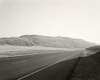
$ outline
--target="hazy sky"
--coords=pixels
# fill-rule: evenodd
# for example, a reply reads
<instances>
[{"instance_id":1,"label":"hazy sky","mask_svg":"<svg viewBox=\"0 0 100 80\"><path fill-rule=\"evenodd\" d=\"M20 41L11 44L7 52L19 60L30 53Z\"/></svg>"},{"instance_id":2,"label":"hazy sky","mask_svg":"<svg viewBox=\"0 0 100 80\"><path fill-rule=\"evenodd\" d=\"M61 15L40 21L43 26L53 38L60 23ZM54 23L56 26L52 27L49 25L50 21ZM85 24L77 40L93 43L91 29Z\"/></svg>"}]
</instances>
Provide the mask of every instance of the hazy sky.
<instances>
[{"instance_id":1,"label":"hazy sky","mask_svg":"<svg viewBox=\"0 0 100 80\"><path fill-rule=\"evenodd\" d=\"M36 34L52 36L64 36L76 38L81 38L89 41L98 43L100 44L100 6L100 0L0 0L0 37L4 37L17 36L27 34Z\"/></svg>"}]
</instances>

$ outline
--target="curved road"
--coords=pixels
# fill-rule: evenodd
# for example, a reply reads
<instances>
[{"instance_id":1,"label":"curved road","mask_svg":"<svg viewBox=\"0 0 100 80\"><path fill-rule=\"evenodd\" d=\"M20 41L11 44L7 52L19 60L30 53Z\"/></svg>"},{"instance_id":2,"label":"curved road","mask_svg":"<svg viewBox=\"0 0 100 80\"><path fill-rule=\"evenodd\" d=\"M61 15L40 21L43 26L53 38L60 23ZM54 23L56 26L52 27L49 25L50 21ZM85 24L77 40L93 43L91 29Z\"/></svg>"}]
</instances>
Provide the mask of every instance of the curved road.
<instances>
[{"instance_id":1,"label":"curved road","mask_svg":"<svg viewBox=\"0 0 100 80\"><path fill-rule=\"evenodd\" d=\"M29 79L25 79L28 77L35 74L39 73L39 72L44 70L45 69L50 68L48 67L53 66L57 64L58 63L62 62L64 63L60 63L65 66L65 62L62 61L64 61L79 57L82 52L82 50L76 50L74 51L64 51L57 53L40 54L30 55L22 56L12 57L4 58L0 58L0 80L31 80ZM61 67L59 64L59 68ZM36 79L31 79L34 80ZM63 69L63 66L62 67Z\"/></svg>"}]
</instances>

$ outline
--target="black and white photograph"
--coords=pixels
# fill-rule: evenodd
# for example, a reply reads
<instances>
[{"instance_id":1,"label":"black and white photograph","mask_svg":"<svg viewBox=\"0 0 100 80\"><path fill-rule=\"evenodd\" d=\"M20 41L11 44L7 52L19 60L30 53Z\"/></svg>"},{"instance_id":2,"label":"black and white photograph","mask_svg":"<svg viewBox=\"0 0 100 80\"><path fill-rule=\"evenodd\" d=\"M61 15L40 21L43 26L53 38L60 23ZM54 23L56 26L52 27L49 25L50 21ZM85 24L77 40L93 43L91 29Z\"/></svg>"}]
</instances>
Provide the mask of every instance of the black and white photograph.
<instances>
[{"instance_id":1,"label":"black and white photograph","mask_svg":"<svg viewBox=\"0 0 100 80\"><path fill-rule=\"evenodd\" d=\"M99 38L100 32L100 0L0 0L0 80L100 80L100 36Z\"/></svg>"}]
</instances>

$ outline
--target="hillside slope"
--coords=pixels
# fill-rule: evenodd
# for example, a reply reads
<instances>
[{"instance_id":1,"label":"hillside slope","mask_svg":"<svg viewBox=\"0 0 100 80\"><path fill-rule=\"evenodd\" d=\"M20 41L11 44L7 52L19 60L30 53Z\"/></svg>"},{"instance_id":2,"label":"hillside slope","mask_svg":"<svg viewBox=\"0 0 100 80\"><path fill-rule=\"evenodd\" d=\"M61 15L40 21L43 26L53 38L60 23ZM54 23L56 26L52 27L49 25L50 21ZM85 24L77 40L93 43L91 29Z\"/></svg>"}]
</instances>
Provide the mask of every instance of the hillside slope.
<instances>
[{"instance_id":1,"label":"hillside slope","mask_svg":"<svg viewBox=\"0 0 100 80\"><path fill-rule=\"evenodd\" d=\"M10 45L25 46L41 46L52 47L67 48L84 48L96 45L97 44L92 43L79 39L74 39L66 37L50 37L46 36L34 35L22 35L24 36L16 37L4 38L0 38L0 45Z\"/></svg>"},{"instance_id":2,"label":"hillside slope","mask_svg":"<svg viewBox=\"0 0 100 80\"><path fill-rule=\"evenodd\" d=\"M75 69L72 74L72 78L69 80L100 80L100 51L99 51L93 55L86 57L80 59ZM96 47L95 48L96 50ZM92 51L93 51L93 50L92 49Z\"/></svg>"}]
</instances>

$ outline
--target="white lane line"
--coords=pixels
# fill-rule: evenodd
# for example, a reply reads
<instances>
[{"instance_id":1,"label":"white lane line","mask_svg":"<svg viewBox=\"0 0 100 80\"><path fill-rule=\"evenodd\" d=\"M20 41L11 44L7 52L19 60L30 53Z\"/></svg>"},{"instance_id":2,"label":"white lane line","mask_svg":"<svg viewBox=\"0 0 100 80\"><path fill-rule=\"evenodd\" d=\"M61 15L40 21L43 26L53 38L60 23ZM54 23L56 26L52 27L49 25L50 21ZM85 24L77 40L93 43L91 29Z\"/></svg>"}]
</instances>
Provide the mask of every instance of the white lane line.
<instances>
[{"instance_id":1,"label":"white lane line","mask_svg":"<svg viewBox=\"0 0 100 80\"><path fill-rule=\"evenodd\" d=\"M18 80L22 80L26 78L39 72L43 70L56 64L62 62L66 60L70 60L71 58L70 59L64 58L63 59L56 61L54 62L56 63L52 63L47 65L43 65L44 67L37 70L24 76L20 78L16 79ZM71 55L70 57L72 57ZM78 57L78 56L77 55L77 57ZM79 57L80 57L80 56L79 55Z\"/></svg>"},{"instance_id":2,"label":"white lane line","mask_svg":"<svg viewBox=\"0 0 100 80\"><path fill-rule=\"evenodd\" d=\"M42 68L37 70L24 76L16 80L21 80L32 75L33 75L38 72L42 71L42 70L47 68L48 67L44 67Z\"/></svg>"},{"instance_id":3,"label":"white lane line","mask_svg":"<svg viewBox=\"0 0 100 80\"><path fill-rule=\"evenodd\" d=\"M66 60L67 59L63 59L63 60L56 61L55 63L47 65L43 65L46 66L42 68L35 71L24 76L16 80L22 80L32 75L34 75L34 74L39 72L45 69L58 63Z\"/></svg>"},{"instance_id":4,"label":"white lane line","mask_svg":"<svg viewBox=\"0 0 100 80\"><path fill-rule=\"evenodd\" d=\"M12 62L12 64L15 64L24 63L28 60L21 60L23 61Z\"/></svg>"}]
</instances>

